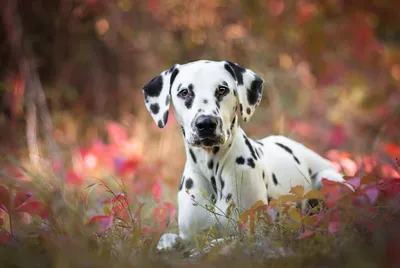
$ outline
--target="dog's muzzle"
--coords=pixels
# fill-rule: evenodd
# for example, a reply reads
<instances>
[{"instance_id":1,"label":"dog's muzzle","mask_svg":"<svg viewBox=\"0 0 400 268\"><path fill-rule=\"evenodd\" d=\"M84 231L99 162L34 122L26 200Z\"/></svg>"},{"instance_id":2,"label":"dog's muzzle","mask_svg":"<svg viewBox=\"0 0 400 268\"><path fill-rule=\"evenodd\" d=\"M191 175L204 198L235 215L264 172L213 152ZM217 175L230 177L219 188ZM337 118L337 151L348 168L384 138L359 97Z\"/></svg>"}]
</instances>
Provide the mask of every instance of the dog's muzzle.
<instances>
[{"instance_id":1,"label":"dog's muzzle","mask_svg":"<svg viewBox=\"0 0 400 268\"><path fill-rule=\"evenodd\" d=\"M222 143L223 143L223 138L219 135L217 134L218 130L219 122L217 117L211 116L201 115L195 120L194 125L194 129L197 137L196 137L195 141L196 145L203 146L211 146L218 145Z\"/></svg>"}]
</instances>

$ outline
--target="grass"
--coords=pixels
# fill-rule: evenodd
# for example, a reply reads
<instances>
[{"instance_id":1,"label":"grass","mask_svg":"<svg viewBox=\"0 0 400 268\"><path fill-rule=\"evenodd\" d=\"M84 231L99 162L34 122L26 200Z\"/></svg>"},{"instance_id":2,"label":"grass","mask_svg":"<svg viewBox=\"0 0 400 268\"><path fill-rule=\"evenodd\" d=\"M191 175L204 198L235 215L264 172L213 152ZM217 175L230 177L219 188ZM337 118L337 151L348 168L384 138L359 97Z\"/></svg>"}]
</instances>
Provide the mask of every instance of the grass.
<instances>
[{"instance_id":1,"label":"grass","mask_svg":"<svg viewBox=\"0 0 400 268\"><path fill-rule=\"evenodd\" d=\"M32 213L26 218L14 218L14 235L11 241L0 247L0 262L3 267L169 267L173 266L240 267L246 266L261 267L394 267L396 255L390 256L391 252L399 247L391 248L400 236L398 228L398 204L377 202L373 207L381 208L368 218L374 229L369 231L364 225L356 222L363 216L343 218L342 223L344 227L339 231L330 233L325 230L308 237L299 240L299 236L306 229L304 224L296 224L288 209L293 206L285 205L278 206L281 213L274 222L255 208L253 212L257 214L254 231L248 229L240 232L239 236L215 246L207 252L191 256L190 247L181 244L173 249L159 252L155 248L161 234L159 231L145 232L143 227L148 226L155 228L154 219L146 218L155 205L145 204L139 217L128 220L117 220L106 229L94 224L87 224L91 215L109 213L99 201L118 196L114 191L121 185L116 182L112 184L100 183L89 193L85 193L75 188L60 188L56 178L44 184L41 176L32 176L29 182L7 181L11 193L29 189L34 192L31 198L45 204L49 211L49 216L43 219ZM136 214L139 204L132 201L124 208L131 214ZM353 207L345 213L357 215L358 208ZM383 216L389 213L392 220L386 220ZM119 199L109 210L121 204ZM3 222L2 228L7 231L7 222ZM347 199L343 199L341 203L352 203ZM199 239L205 241L204 233Z\"/></svg>"}]
</instances>

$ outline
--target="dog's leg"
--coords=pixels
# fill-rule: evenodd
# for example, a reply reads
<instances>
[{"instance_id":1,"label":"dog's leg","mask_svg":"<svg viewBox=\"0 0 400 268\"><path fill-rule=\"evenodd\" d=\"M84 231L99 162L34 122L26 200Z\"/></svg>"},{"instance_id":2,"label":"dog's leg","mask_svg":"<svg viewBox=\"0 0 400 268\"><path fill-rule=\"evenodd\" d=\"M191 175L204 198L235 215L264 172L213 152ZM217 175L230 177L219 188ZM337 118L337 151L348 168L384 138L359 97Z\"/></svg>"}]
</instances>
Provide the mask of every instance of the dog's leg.
<instances>
[{"instance_id":1,"label":"dog's leg","mask_svg":"<svg viewBox=\"0 0 400 268\"><path fill-rule=\"evenodd\" d=\"M168 233L163 235L160 240L157 247L159 249L172 248L180 239L184 242L191 242L195 236L199 234L204 230L207 229L216 223L216 216L207 208L210 208L215 200L216 196L213 192L210 181L203 177L197 172L193 171L192 167L186 165L180 186L178 196L178 202L179 210L178 215L179 235Z\"/></svg>"}]
</instances>

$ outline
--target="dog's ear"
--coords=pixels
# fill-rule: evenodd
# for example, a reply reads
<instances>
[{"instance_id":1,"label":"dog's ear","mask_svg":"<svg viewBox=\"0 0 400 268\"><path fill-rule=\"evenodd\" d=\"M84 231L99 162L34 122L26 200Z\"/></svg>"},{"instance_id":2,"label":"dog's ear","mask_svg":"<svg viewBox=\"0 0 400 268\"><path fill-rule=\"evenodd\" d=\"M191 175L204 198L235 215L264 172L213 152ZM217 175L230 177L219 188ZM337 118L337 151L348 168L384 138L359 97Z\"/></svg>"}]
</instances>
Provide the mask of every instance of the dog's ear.
<instances>
[{"instance_id":1,"label":"dog's ear","mask_svg":"<svg viewBox=\"0 0 400 268\"><path fill-rule=\"evenodd\" d=\"M229 61L224 61L224 68L233 76L236 81L238 98L239 99L241 116L245 122L248 122L259 104L261 100L264 81L256 74L252 71L248 69L244 68L237 64Z\"/></svg>"},{"instance_id":2,"label":"dog's ear","mask_svg":"<svg viewBox=\"0 0 400 268\"><path fill-rule=\"evenodd\" d=\"M163 71L161 74L155 77L146 84L143 88L143 93L146 106L147 109L150 113L154 121L155 121L159 128L163 128L167 123L170 104L171 96L171 89L174 81L179 72L179 66L180 65L176 64L168 70Z\"/></svg>"}]
</instances>

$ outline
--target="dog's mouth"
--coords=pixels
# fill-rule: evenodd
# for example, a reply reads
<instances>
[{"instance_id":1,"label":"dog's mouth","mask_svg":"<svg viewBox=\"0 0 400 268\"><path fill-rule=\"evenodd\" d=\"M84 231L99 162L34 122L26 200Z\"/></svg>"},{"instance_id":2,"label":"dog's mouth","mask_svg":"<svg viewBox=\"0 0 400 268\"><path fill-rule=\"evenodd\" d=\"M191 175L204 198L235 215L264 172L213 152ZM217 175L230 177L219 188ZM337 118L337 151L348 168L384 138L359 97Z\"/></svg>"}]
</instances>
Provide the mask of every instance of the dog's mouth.
<instances>
[{"instance_id":1,"label":"dog's mouth","mask_svg":"<svg viewBox=\"0 0 400 268\"><path fill-rule=\"evenodd\" d=\"M191 144L194 146L199 147L210 147L222 145L225 141L224 137L220 136L209 136L207 137L198 137L192 140Z\"/></svg>"}]
</instances>

